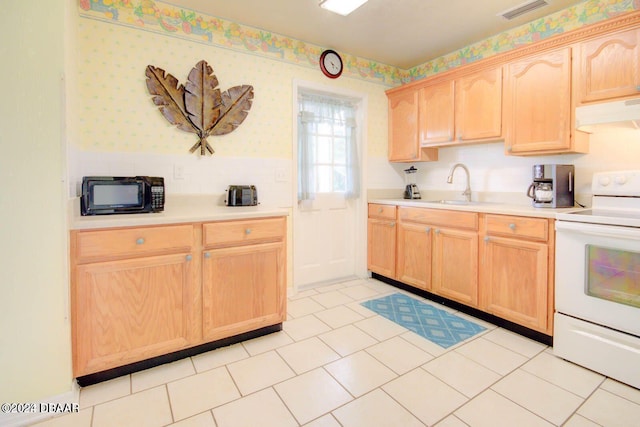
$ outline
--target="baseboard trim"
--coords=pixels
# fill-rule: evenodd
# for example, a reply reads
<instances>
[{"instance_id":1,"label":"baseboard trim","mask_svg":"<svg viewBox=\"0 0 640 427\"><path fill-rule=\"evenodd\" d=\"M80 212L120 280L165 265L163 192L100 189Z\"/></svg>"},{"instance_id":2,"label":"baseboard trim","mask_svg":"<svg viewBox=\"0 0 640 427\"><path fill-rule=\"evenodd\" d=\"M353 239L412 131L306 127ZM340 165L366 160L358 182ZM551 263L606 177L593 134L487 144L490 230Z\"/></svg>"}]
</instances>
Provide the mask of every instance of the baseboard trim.
<instances>
[{"instance_id":1,"label":"baseboard trim","mask_svg":"<svg viewBox=\"0 0 640 427\"><path fill-rule=\"evenodd\" d=\"M549 346L553 346L553 337L490 314L430 292L416 288L390 278L375 273L371 273L373 278L398 288L441 304L488 322L536 341Z\"/></svg>"},{"instance_id":2,"label":"baseboard trim","mask_svg":"<svg viewBox=\"0 0 640 427\"><path fill-rule=\"evenodd\" d=\"M344 277L317 282L301 285L296 287L296 291L299 292L331 285L354 280L362 279L364 278L354 275Z\"/></svg>"},{"instance_id":3,"label":"baseboard trim","mask_svg":"<svg viewBox=\"0 0 640 427\"><path fill-rule=\"evenodd\" d=\"M282 323L265 327L252 331L240 334L171 353L103 371L83 376L76 378L78 384L82 387L113 379L118 377L176 361L188 357L251 339L277 332L282 330Z\"/></svg>"}]
</instances>

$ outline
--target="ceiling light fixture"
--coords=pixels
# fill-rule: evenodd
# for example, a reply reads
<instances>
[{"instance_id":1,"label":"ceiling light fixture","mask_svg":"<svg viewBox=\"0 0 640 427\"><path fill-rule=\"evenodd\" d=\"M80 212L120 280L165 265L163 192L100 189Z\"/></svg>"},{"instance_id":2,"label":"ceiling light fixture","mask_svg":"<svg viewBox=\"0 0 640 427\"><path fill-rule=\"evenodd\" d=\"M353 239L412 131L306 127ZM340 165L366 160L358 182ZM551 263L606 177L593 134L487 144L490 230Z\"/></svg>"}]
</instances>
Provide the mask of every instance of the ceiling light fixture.
<instances>
[{"instance_id":1,"label":"ceiling light fixture","mask_svg":"<svg viewBox=\"0 0 640 427\"><path fill-rule=\"evenodd\" d=\"M519 16L532 11L541 7L548 5L548 2L544 0L530 0L520 5L497 14L497 16L501 16L506 19L509 20L513 19Z\"/></svg>"},{"instance_id":2,"label":"ceiling light fixture","mask_svg":"<svg viewBox=\"0 0 640 427\"><path fill-rule=\"evenodd\" d=\"M338 14L345 16L349 14L359 7L363 4L369 0L320 0L319 4L321 8L325 9Z\"/></svg>"}]
</instances>

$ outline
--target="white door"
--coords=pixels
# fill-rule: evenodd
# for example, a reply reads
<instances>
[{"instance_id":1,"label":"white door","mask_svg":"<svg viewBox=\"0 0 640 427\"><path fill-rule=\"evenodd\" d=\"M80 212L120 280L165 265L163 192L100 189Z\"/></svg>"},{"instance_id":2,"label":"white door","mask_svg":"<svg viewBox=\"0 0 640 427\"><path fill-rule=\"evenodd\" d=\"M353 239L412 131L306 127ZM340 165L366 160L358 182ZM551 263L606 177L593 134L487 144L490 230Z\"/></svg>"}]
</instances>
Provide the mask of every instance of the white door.
<instances>
[{"instance_id":1,"label":"white door","mask_svg":"<svg viewBox=\"0 0 640 427\"><path fill-rule=\"evenodd\" d=\"M312 199L299 201L294 205L293 220L293 281L296 288L337 281L356 276L360 265L359 260L364 256L361 242L365 241L358 219L362 211L362 196L355 198L346 198L343 183L345 170L344 163L344 144L340 141L346 131L338 126L329 131L325 125L315 128L312 142L315 162L313 185L317 191ZM356 121L357 151L361 153L362 127L362 100L355 100L360 117ZM299 132L303 131L299 121L297 121L295 154L296 160L301 155L298 146ZM295 161L295 176L299 178L301 173L300 162ZM362 165L358 163L356 169L361 176ZM298 186L296 186L294 200L297 200ZM302 108L297 102L295 112Z\"/></svg>"},{"instance_id":2,"label":"white door","mask_svg":"<svg viewBox=\"0 0 640 427\"><path fill-rule=\"evenodd\" d=\"M298 204L294 220L293 236L294 240L294 280L297 287L318 283L335 281L355 275L355 255L357 251L355 240L356 229L355 200L345 200L344 195L331 193L319 193L314 200L305 201Z\"/></svg>"}]
</instances>

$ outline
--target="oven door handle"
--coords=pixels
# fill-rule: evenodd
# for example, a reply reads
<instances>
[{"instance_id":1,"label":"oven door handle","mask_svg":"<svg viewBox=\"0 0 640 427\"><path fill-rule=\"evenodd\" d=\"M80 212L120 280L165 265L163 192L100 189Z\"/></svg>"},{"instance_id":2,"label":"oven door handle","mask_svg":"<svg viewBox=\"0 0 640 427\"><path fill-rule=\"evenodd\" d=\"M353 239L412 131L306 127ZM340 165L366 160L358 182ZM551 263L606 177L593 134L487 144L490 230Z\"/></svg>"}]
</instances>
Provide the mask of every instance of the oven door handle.
<instances>
[{"instance_id":1,"label":"oven door handle","mask_svg":"<svg viewBox=\"0 0 640 427\"><path fill-rule=\"evenodd\" d=\"M558 232L567 231L576 233L607 237L613 237L631 240L640 240L640 229L631 227L616 226L592 224L566 221L556 221L555 227Z\"/></svg>"}]
</instances>

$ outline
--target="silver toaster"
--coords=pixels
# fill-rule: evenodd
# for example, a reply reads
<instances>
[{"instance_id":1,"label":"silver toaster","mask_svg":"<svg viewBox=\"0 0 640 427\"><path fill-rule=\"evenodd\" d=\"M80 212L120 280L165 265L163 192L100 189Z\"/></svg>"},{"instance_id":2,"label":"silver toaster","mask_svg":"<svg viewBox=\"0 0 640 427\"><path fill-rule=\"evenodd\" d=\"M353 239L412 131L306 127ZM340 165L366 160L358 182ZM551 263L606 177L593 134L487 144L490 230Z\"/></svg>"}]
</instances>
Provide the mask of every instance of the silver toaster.
<instances>
[{"instance_id":1,"label":"silver toaster","mask_svg":"<svg viewBox=\"0 0 640 427\"><path fill-rule=\"evenodd\" d=\"M229 185L226 191L225 204L228 206L254 206L258 205L258 201L257 190L254 185Z\"/></svg>"}]
</instances>

